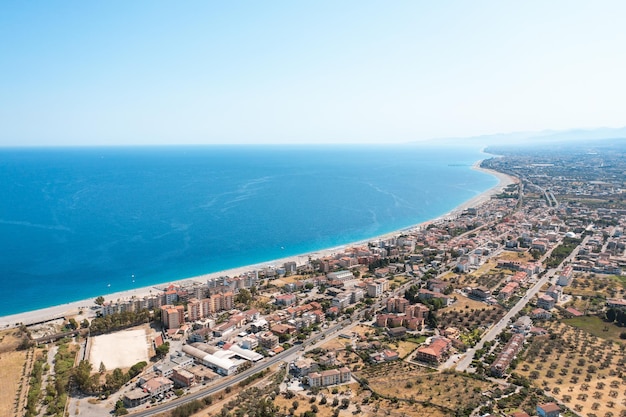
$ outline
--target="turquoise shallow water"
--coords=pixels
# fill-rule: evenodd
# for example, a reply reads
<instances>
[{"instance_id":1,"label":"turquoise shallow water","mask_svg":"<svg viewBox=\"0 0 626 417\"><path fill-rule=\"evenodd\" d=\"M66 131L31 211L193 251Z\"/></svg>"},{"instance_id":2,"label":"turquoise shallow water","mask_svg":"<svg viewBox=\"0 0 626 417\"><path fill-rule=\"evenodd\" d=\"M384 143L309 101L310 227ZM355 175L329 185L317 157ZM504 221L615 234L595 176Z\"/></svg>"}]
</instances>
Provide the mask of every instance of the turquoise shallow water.
<instances>
[{"instance_id":1,"label":"turquoise shallow water","mask_svg":"<svg viewBox=\"0 0 626 417\"><path fill-rule=\"evenodd\" d=\"M474 162L485 157L478 149L440 149L414 145L390 146L249 146L0 149L0 272L5 295L0 311L2 316L134 288L333 247L387 233L440 216L498 183L493 176L470 169Z\"/></svg>"}]
</instances>

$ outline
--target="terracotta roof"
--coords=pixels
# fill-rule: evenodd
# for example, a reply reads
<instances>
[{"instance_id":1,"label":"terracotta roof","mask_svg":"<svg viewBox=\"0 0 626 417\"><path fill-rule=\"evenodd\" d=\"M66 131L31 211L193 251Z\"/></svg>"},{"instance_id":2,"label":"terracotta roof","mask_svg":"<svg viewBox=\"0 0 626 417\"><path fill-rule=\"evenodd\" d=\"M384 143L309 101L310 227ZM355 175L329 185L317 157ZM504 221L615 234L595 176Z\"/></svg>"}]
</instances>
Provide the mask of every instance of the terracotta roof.
<instances>
[{"instance_id":1,"label":"terracotta roof","mask_svg":"<svg viewBox=\"0 0 626 417\"><path fill-rule=\"evenodd\" d=\"M549 403L539 404L538 403L537 407L542 409L544 412L548 413L552 412L561 411L560 407L556 404L552 402Z\"/></svg>"}]
</instances>

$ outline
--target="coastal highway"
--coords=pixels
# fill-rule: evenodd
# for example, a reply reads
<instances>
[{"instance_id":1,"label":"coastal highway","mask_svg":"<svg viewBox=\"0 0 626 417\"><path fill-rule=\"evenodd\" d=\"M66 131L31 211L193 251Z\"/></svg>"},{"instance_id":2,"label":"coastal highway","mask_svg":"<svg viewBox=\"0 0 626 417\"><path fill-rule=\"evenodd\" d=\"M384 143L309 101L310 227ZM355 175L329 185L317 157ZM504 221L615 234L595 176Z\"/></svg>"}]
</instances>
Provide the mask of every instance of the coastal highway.
<instances>
[{"instance_id":1,"label":"coastal highway","mask_svg":"<svg viewBox=\"0 0 626 417\"><path fill-rule=\"evenodd\" d=\"M350 323L350 319L346 319L317 334L308 340L299 345L296 345L273 357L263 360L252 367L239 374L234 375L223 381L211 387L198 391L159 405L133 413L129 414L135 417L141 417L150 416L172 410L179 406L191 401L203 398L225 389L226 387L234 385L254 374L288 358L299 351L316 343L334 332L338 331Z\"/></svg>"}]
</instances>

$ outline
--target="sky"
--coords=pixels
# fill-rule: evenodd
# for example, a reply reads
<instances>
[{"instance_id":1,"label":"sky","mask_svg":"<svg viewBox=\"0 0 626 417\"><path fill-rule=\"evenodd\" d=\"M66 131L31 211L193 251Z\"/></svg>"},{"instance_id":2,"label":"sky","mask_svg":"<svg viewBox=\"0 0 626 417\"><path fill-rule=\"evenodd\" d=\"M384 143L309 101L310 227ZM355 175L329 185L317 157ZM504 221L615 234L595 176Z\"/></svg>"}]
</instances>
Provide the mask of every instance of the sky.
<instances>
[{"instance_id":1,"label":"sky","mask_svg":"<svg viewBox=\"0 0 626 417\"><path fill-rule=\"evenodd\" d=\"M625 126L626 68L626 1L380 1L358 0L326 1L92 1L56 1L0 2L0 146L299 143L389 143L512 132Z\"/></svg>"}]
</instances>

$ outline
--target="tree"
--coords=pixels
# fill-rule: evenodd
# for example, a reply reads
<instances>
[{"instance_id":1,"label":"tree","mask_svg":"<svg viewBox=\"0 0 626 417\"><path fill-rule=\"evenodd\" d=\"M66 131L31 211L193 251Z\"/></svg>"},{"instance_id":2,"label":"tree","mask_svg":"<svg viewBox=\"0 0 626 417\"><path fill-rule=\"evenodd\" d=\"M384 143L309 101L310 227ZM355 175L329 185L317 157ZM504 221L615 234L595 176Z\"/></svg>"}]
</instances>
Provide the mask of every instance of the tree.
<instances>
[{"instance_id":1,"label":"tree","mask_svg":"<svg viewBox=\"0 0 626 417\"><path fill-rule=\"evenodd\" d=\"M244 288L241 288L235 298L235 301L239 303L248 304L252 299L252 297L250 291Z\"/></svg>"},{"instance_id":2,"label":"tree","mask_svg":"<svg viewBox=\"0 0 626 417\"><path fill-rule=\"evenodd\" d=\"M614 308L610 308L605 312L606 319L609 323L613 323L615 320L617 316L616 310Z\"/></svg>"},{"instance_id":3,"label":"tree","mask_svg":"<svg viewBox=\"0 0 626 417\"><path fill-rule=\"evenodd\" d=\"M106 372L106 368L103 362L101 362L99 366L99 372L100 374L104 374Z\"/></svg>"},{"instance_id":4,"label":"tree","mask_svg":"<svg viewBox=\"0 0 626 417\"><path fill-rule=\"evenodd\" d=\"M117 416L124 415L128 414L128 412L124 405L123 401L122 400L118 400L116 403L114 413Z\"/></svg>"},{"instance_id":5,"label":"tree","mask_svg":"<svg viewBox=\"0 0 626 417\"><path fill-rule=\"evenodd\" d=\"M156 354L155 356L159 359L161 359L165 357L169 352L169 347L170 349L169 342L166 342L156 348Z\"/></svg>"},{"instance_id":6,"label":"tree","mask_svg":"<svg viewBox=\"0 0 626 417\"><path fill-rule=\"evenodd\" d=\"M78 365L73 371L73 376L76 383L79 389L84 392L89 392L93 391L93 387L91 385L90 375L91 373L92 367L89 361L81 360Z\"/></svg>"},{"instance_id":7,"label":"tree","mask_svg":"<svg viewBox=\"0 0 626 417\"><path fill-rule=\"evenodd\" d=\"M103 305L105 300L103 296L99 296L94 300L95 304L100 306Z\"/></svg>"},{"instance_id":8,"label":"tree","mask_svg":"<svg viewBox=\"0 0 626 417\"><path fill-rule=\"evenodd\" d=\"M341 407L345 409L347 409L350 403L350 400L347 398L343 398L341 401Z\"/></svg>"}]
</instances>

